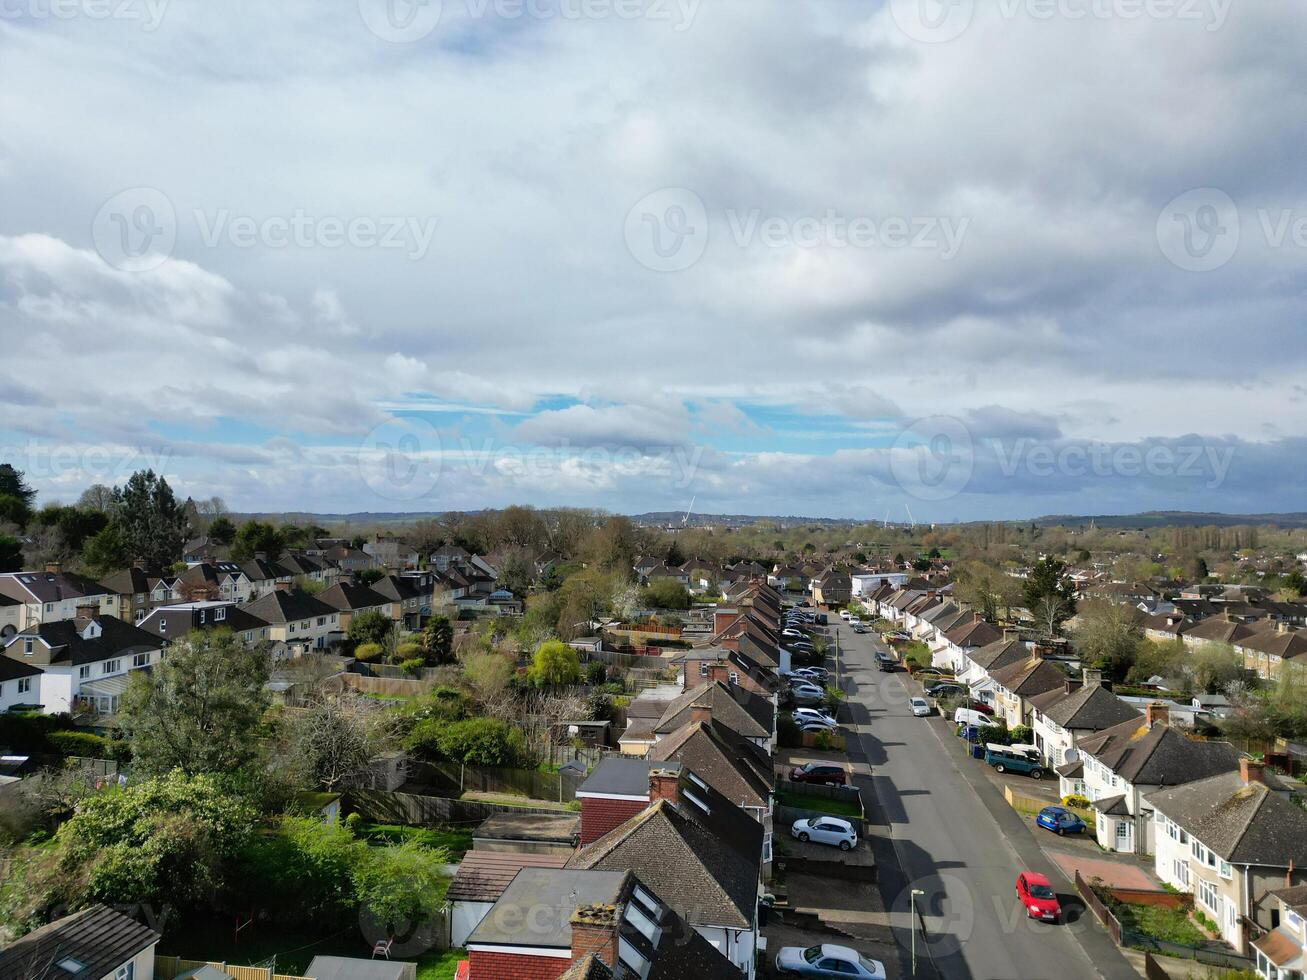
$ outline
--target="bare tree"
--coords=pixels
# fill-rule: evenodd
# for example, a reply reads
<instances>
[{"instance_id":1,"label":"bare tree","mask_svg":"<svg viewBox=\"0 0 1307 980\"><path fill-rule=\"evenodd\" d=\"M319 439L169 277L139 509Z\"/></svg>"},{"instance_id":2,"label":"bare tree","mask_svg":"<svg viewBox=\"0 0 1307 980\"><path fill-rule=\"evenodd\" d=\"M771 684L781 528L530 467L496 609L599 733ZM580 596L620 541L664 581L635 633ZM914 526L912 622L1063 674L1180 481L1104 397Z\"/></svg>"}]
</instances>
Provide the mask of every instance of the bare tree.
<instances>
[{"instance_id":1,"label":"bare tree","mask_svg":"<svg viewBox=\"0 0 1307 980\"><path fill-rule=\"evenodd\" d=\"M326 791L335 791L365 771L373 758L386 746L392 734L385 712L365 698L352 692L346 692L336 696L319 696L306 708L297 711L290 723L288 746L293 758L302 766L305 777Z\"/></svg>"}]
</instances>

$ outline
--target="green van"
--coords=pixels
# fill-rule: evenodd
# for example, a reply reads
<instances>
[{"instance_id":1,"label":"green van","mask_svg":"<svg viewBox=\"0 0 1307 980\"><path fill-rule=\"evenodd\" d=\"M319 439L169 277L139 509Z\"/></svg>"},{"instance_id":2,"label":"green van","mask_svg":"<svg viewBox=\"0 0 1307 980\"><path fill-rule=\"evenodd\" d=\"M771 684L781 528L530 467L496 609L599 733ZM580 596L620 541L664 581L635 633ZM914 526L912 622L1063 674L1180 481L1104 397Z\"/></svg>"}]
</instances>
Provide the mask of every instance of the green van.
<instances>
[{"instance_id":1,"label":"green van","mask_svg":"<svg viewBox=\"0 0 1307 980\"><path fill-rule=\"evenodd\" d=\"M984 761L995 768L1000 773L1011 772L1027 774L1034 779L1041 779L1044 774L1044 762L1034 748L1010 746L990 743L986 745Z\"/></svg>"}]
</instances>

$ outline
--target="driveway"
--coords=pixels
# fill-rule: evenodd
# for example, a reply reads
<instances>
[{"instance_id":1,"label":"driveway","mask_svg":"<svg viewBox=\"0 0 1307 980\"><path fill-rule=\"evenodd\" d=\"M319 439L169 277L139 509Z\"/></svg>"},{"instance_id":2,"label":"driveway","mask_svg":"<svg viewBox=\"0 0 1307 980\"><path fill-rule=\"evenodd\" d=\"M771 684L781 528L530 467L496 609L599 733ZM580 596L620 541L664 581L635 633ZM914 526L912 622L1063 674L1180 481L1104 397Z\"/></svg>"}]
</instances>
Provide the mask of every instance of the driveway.
<instances>
[{"instance_id":1,"label":"driveway","mask_svg":"<svg viewBox=\"0 0 1307 980\"><path fill-rule=\"evenodd\" d=\"M839 629L843 654L839 668L854 732L849 744L850 759L870 766L871 774L853 777L863 792L884 907L888 909L900 947L900 971L907 973L914 907L927 936L923 941L942 977L976 980L1101 977L1116 980L1138 977L1110 939L1085 912L1059 867L1045 856L1025 820L1009 807L981 767L964 757L945 720L913 718L906 703L918 690L904 672L882 673L875 668L873 657L880 640L870 634L858 636L845 627ZM1048 874L1063 901L1066 922L1046 925L1026 918L1014 898L1014 882L1019 872L1028 869Z\"/></svg>"}]
</instances>

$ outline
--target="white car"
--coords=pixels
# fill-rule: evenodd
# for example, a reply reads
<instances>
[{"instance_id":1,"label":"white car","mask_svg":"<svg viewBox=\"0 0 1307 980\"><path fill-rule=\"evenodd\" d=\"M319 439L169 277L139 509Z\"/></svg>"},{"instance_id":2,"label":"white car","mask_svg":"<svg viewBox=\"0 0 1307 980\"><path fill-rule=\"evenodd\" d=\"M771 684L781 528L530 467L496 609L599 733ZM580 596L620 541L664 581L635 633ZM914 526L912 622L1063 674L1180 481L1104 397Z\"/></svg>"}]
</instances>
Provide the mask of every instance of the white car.
<instances>
[{"instance_id":1,"label":"white car","mask_svg":"<svg viewBox=\"0 0 1307 980\"><path fill-rule=\"evenodd\" d=\"M809 841L838 847L845 852L851 850L857 845L858 835L852 824L845 820L833 817L821 817L796 821L792 827L792 835L801 841Z\"/></svg>"},{"instance_id":2,"label":"white car","mask_svg":"<svg viewBox=\"0 0 1307 980\"><path fill-rule=\"evenodd\" d=\"M782 637L797 640L803 640L807 635L800 630L793 628L786 628L781 633Z\"/></svg>"},{"instance_id":3,"label":"white car","mask_svg":"<svg viewBox=\"0 0 1307 980\"><path fill-rule=\"evenodd\" d=\"M785 947L780 950L775 961L778 975L784 977L798 976L805 977L837 977L852 980L885 980L887 975L883 963L862 956L851 948L830 944L806 948L798 947Z\"/></svg>"},{"instance_id":4,"label":"white car","mask_svg":"<svg viewBox=\"0 0 1307 980\"><path fill-rule=\"evenodd\" d=\"M821 724L833 729L838 726L836 720L830 715L817 709L804 707L798 707L793 710L792 715L796 723L801 725L811 723Z\"/></svg>"},{"instance_id":5,"label":"white car","mask_svg":"<svg viewBox=\"0 0 1307 980\"><path fill-rule=\"evenodd\" d=\"M840 611L840 617L845 620L849 620L852 614L846 609Z\"/></svg>"},{"instance_id":6,"label":"white car","mask_svg":"<svg viewBox=\"0 0 1307 980\"><path fill-rule=\"evenodd\" d=\"M932 712L932 707L924 698L916 697L912 697L909 701L909 706L914 716L919 717L928 717Z\"/></svg>"}]
</instances>

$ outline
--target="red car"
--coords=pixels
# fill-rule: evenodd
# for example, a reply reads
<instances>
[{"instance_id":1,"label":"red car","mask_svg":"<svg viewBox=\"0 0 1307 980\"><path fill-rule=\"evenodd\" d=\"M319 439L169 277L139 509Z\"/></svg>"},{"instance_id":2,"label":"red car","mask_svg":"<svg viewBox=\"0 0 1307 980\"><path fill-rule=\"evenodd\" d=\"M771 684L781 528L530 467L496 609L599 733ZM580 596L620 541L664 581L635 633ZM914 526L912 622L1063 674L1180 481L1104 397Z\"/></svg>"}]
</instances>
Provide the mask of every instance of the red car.
<instances>
[{"instance_id":1,"label":"red car","mask_svg":"<svg viewBox=\"0 0 1307 980\"><path fill-rule=\"evenodd\" d=\"M995 710L992 706L980 700L972 699L967 703L967 708L981 713L987 715L993 715Z\"/></svg>"},{"instance_id":2,"label":"red car","mask_svg":"<svg viewBox=\"0 0 1307 980\"><path fill-rule=\"evenodd\" d=\"M835 785L847 785L847 774L843 767L827 763L806 763L792 769L789 777L791 782L796 782Z\"/></svg>"},{"instance_id":3,"label":"red car","mask_svg":"<svg viewBox=\"0 0 1307 980\"><path fill-rule=\"evenodd\" d=\"M1027 871L1020 874L1015 882L1017 895L1028 917L1048 921L1055 921L1059 919L1061 910L1057 896L1047 877L1041 874Z\"/></svg>"}]
</instances>

